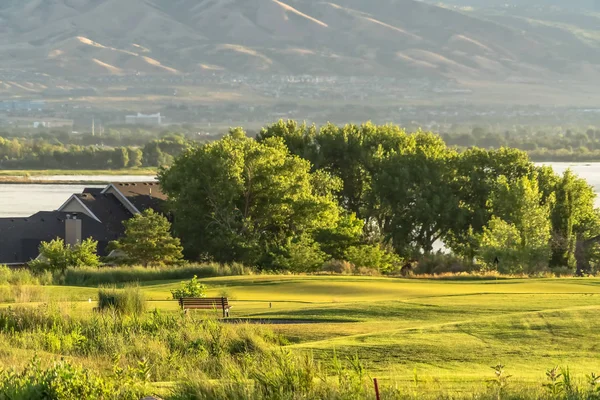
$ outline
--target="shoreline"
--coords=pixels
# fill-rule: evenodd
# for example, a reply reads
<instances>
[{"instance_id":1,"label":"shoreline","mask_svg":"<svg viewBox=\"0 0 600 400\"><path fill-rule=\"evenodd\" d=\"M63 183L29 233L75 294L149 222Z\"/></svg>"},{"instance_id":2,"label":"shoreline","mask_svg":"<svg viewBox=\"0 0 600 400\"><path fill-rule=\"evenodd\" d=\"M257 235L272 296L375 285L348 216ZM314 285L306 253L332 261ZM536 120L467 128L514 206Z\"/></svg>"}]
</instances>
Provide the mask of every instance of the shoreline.
<instances>
[{"instance_id":1,"label":"shoreline","mask_svg":"<svg viewBox=\"0 0 600 400\"><path fill-rule=\"evenodd\" d=\"M4 180L0 178L0 186L5 185L67 185L71 185L75 186L79 185L102 186L111 183L110 181L100 181L78 180L20 180L16 179L10 180Z\"/></svg>"},{"instance_id":2,"label":"shoreline","mask_svg":"<svg viewBox=\"0 0 600 400\"><path fill-rule=\"evenodd\" d=\"M5 178L25 178L45 176L122 176L127 175L132 176L157 175L158 169L154 168L143 168L141 169L101 170L64 170L60 169L38 170L4 170L0 169L0 179Z\"/></svg>"}]
</instances>

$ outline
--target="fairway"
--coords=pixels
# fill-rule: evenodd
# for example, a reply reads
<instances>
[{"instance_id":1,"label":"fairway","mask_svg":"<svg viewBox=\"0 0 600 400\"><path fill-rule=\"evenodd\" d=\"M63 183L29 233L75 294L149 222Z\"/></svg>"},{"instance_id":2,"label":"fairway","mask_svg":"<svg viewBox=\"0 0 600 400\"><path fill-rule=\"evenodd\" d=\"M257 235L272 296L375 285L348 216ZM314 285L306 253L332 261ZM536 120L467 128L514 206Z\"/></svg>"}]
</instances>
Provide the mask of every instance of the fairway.
<instances>
[{"instance_id":1,"label":"fairway","mask_svg":"<svg viewBox=\"0 0 600 400\"><path fill-rule=\"evenodd\" d=\"M369 371L384 380L411 382L417 373L420 380L440 383L444 388L483 384L493 374L489 366L501 364L520 381L541 381L547 369L557 365L570 368L573 373L581 375L599 370L598 353L600 342L600 279L522 279L479 281L454 281L342 276L256 276L208 278L201 281L209 286L208 296L228 296L233 307L231 317L272 323L268 327L287 338L289 348L299 352L310 352L318 359L330 359L334 351L341 357L358 355L366 364ZM47 299L69 303L80 312L90 313L97 293L96 288L50 286L42 289ZM179 282L163 282L142 283L150 308L174 312L178 306L170 297L170 292ZM212 311L194 311L199 315Z\"/></svg>"}]
</instances>

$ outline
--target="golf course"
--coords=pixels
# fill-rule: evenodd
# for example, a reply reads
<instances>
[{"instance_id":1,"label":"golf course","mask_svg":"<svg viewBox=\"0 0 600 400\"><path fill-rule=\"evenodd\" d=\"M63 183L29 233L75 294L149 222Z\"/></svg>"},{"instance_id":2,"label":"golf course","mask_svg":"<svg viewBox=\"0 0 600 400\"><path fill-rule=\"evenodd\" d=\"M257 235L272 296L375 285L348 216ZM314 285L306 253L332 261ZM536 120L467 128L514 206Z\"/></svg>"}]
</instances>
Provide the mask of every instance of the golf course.
<instances>
[{"instance_id":1,"label":"golf course","mask_svg":"<svg viewBox=\"0 0 600 400\"><path fill-rule=\"evenodd\" d=\"M146 305L145 315L158 312L190 319L219 321L219 326L272 332L280 338L278 346L294 354L307 355L326 365L333 359L349 360L357 357L371 378L377 378L382 384L408 388L417 386L420 393L439 390L459 392L484 390L495 373L490 367L503 365L513 384L538 386L546 379L546 371L556 366L567 368L573 376L582 378L600 369L597 354L600 337L600 278L500 279L456 278L452 279L410 279L332 275L247 275L200 279L207 287L207 297L227 297L232 308L230 318L222 319L220 310L192 310L184 317L170 292L180 285L179 280L139 282ZM59 307L64 315L85 319L96 318L92 309L97 306L98 288L79 286L42 286L20 287L29 296L21 296L22 303L2 303L3 307L20 308ZM4 347L0 355L2 365L25 365L34 354L51 359L61 356L61 351L54 352L29 350L30 345L12 342L11 348ZM70 357L78 363L101 370L111 368L103 357L75 357Z\"/></svg>"}]
</instances>

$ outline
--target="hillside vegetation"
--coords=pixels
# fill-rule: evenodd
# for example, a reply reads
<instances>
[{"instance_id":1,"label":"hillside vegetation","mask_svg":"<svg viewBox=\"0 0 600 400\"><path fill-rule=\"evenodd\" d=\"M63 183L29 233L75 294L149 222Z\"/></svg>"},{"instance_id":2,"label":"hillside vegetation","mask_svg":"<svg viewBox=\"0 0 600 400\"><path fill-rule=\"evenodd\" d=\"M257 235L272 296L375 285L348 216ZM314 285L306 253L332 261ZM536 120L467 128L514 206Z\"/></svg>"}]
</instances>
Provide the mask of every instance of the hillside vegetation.
<instances>
[{"instance_id":1,"label":"hillside vegetation","mask_svg":"<svg viewBox=\"0 0 600 400\"><path fill-rule=\"evenodd\" d=\"M242 73L350 75L456 78L472 80L547 79L560 75L582 78L593 77L600 59L594 33L599 22L597 16L570 14L568 23L544 13L536 13L541 22L530 15L496 15L458 10L412 0L391 1L341 0L330 2L307 0L84 0L18 1L8 0L0 4L0 54L4 68L24 69L57 75L81 75L145 73L175 75L184 73L225 71Z\"/></svg>"}]
</instances>

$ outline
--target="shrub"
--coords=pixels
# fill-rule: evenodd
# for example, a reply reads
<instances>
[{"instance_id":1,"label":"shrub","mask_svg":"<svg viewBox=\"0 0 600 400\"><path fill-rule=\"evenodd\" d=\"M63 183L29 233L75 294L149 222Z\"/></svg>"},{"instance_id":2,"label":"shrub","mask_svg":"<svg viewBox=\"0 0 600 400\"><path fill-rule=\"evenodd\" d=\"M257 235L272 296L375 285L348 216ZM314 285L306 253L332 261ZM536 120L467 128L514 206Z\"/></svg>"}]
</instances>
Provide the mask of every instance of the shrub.
<instances>
[{"instance_id":1,"label":"shrub","mask_svg":"<svg viewBox=\"0 0 600 400\"><path fill-rule=\"evenodd\" d=\"M0 399L19 399L38 400L55 399L68 400L91 399L140 399L149 391L142 382L129 380L116 379L108 377L101 378L94 375L89 371L64 361L59 362L46 369L42 368L38 358L34 358L24 370L18 371L13 369L0 372Z\"/></svg>"},{"instance_id":2,"label":"shrub","mask_svg":"<svg viewBox=\"0 0 600 400\"><path fill-rule=\"evenodd\" d=\"M400 258L395 254L384 249L380 245L377 244L373 245L369 245L353 246L347 249L345 253L345 259L356 266L358 268L363 267L375 269L382 272L391 272L399 266L401 262Z\"/></svg>"},{"instance_id":3,"label":"shrub","mask_svg":"<svg viewBox=\"0 0 600 400\"><path fill-rule=\"evenodd\" d=\"M313 272L318 271L326 259L326 254L320 248L319 244L307 236L300 236L302 237L288 241L287 245L278 250L280 252L273 257L273 264L277 269L295 272Z\"/></svg>"},{"instance_id":4,"label":"shrub","mask_svg":"<svg viewBox=\"0 0 600 400\"><path fill-rule=\"evenodd\" d=\"M100 260L97 254L97 246L98 242L91 239L87 239L73 246L66 245L62 239L56 239L49 242L42 242L39 247L39 258L29 263L30 267L34 270L42 271L45 270L56 270L63 271L70 267L81 267L85 266L92 267L100 265Z\"/></svg>"},{"instance_id":5,"label":"shrub","mask_svg":"<svg viewBox=\"0 0 600 400\"><path fill-rule=\"evenodd\" d=\"M195 276L188 282L181 282L180 287L177 289L171 291L173 299L188 298L195 298L206 297L206 286L198 281L197 276Z\"/></svg>"},{"instance_id":6,"label":"shrub","mask_svg":"<svg viewBox=\"0 0 600 400\"><path fill-rule=\"evenodd\" d=\"M112 310L121 315L141 315L146 309L146 304L144 295L139 286L129 286L122 289L113 288L100 288L98 294L98 308L103 311L108 310Z\"/></svg>"},{"instance_id":7,"label":"shrub","mask_svg":"<svg viewBox=\"0 0 600 400\"><path fill-rule=\"evenodd\" d=\"M419 275L424 274L439 274L454 273L454 274L471 271L473 268L471 265L465 264L463 260L455 256L441 253L437 253L422 257L419 261L413 271L414 273Z\"/></svg>"},{"instance_id":8,"label":"shrub","mask_svg":"<svg viewBox=\"0 0 600 400\"><path fill-rule=\"evenodd\" d=\"M381 275L380 271L376 269L372 268L364 267L360 267L356 269L355 273L362 276L377 276Z\"/></svg>"},{"instance_id":9,"label":"shrub","mask_svg":"<svg viewBox=\"0 0 600 400\"><path fill-rule=\"evenodd\" d=\"M351 263L347 261L339 260L332 259L323 264L321 269L323 272L327 272L339 274L353 274L355 270L355 266Z\"/></svg>"}]
</instances>

